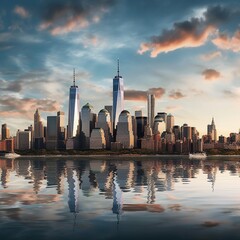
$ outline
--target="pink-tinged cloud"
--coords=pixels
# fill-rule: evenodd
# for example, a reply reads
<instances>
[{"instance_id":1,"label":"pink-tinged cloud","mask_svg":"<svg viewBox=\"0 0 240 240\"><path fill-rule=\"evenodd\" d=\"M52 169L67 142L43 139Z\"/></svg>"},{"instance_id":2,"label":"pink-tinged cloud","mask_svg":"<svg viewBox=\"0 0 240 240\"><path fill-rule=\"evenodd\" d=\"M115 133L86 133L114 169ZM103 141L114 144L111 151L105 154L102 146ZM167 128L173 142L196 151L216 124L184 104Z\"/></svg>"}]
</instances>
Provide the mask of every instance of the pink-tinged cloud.
<instances>
[{"instance_id":1,"label":"pink-tinged cloud","mask_svg":"<svg viewBox=\"0 0 240 240\"><path fill-rule=\"evenodd\" d=\"M77 31L86 28L88 25L89 27L89 21L81 16L76 16L68 19L65 23L60 26L55 26L50 22L42 23L44 24L40 25L40 30L44 30L48 28L50 28L50 32L52 36L56 35L65 34L73 31Z\"/></svg>"},{"instance_id":2,"label":"pink-tinged cloud","mask_svg":"<svg viewBox=\"0 0 240 240\"><path fill-rule=\"evenodd\" d=\"M167 29L163 30L161 34L156 36L151 37L150 41L141 43L140 48L138 51L139 55L149 51L151 52L151 57L157 57L161 53L165 53L179 49L184 48L189 48L198 47L203 45L207 42L211 35L215 33L219 25L223 22L227 22L233 15L232 10L225 8L221 6L213 6L215 7L210 7L204 12L202 17L198 18L192 18L186 21L173 23L173 29Z\"/></svg>"},{"instance_id":3,"label":"pink-tinged cloud","mask_svg":"<svg viewBox=\"0 0 240 240\"><path fill-rule=\"evenodd\" d=\"M14 13L18 15L23 18L28 18L30 15L28 11L23 7L19 6L16 6L14 9Z\"/></svg>"},{"instance_id":4,"label":"pink-tinged cloud","mask_svg":"<svg viewBox=\"0 0 240 240\"><path fill-rule=\"evenodd\" d=\"M216 38L212 40L213 44L214 44L219 48L225 50L230 50L234 52L239 52L240 50L240 30L239 30L235 32L235 34L231 37L230 37L226 34L221 34Z\"/></svg>"},{"instance_id":5,"label":"pink-tinged cloud","mask_svg":"<svg viewBox=\"0 0 240 240\"><path fill-rule=\"evenodd\" d=\"M215 51L213 52L212 52L205 54L201 56L202 60L206 61L210 61L214 59L222 57L222 53L219 51Z\"/></svg>"},{"instance_id":6,"label":"pink-tinged cloud","mask_svg":"<svg viewBox=\"0 0 240 240\"><path fill-rule=\"evenodd\" d=\"M42 111L53 112L59 111L60 107L60 106L57 101L48 99L40 99L26 98L20 99L15 97L7 96L3 96L0 100L0 115L3 117L20 117L26 119L32 119L33 117L33 113L37 108Z\"/></svg>"},{"instance_id":7,"label":"pink-tinged cloud","mask_svg":"<svg viewBox=\"0 0 240 240\"><path fill-rule=\"evenodd\" d=\"M142 43L138 52L140 55L147 51L151 51L151 57L157 57L161 53L165 53L176 50L181 48L198 47L203 45L207 40L210 34L212 34L216 29L211 26L203 26L199 20L195 18L190 21L186 21L181 23L175 23L172 30L164 30L160 36L153 36L150 42L146 43Z\"/></svg>"},{"instance_id":8,"label":"pink-tinged cloud","mask_svg":"<svg viewBox=\"0 0 240 240\"><path fill-rule=\"evenodd\" d=\"M166 90L160 87L158 88L151 88L147 91L135 90L125 90L124 93L124 98L125 100L134 101L146 101L147 99L147 94L149 93L154 94L156 99L159 99L164 95L165 91Z\"/></svg>"},{"instance_id":9,"label":"pink-tinged cloud","mask_svg":"<svg viewBox=\"0 0 240 240\"><path fill-rule=\"evenodd\" d=\"M72 1L61 3L52 3L47 7L43 17L43 22L39 25L39 30L47 30L53 35L66 34L70 32L75 32L83 29L87 27L91 24L95 24L99 22L102 16L108 9L111 5L115 3L115 0L92 0L90 5L83 1Z\"/></svg>"},{"instance_id":10,"label":"pink-tinged cloud","mask_svg":"<svg viewBox=\"0 0 240 240\"><path fill-rule=\"evenodd\" d=\"M207 69L203 71L202 74L204 77L204 79L209 81L219 79L221 75L220 72L219 72L214 69Z\"/></svg>"},{"instance_id":11,"label":"pink-tinged cloud","mask_svg":"<svg viewBox=\"0 0 240 240\"><path fill-rule=\"evenodd\" d=\"M169 98L177 100L178 99L180 99L186 97L186 95L184 95L180 90L174 91L176 90L172 90L171 92L170 90L169 97Z\"/></svg>"}]
</instances>

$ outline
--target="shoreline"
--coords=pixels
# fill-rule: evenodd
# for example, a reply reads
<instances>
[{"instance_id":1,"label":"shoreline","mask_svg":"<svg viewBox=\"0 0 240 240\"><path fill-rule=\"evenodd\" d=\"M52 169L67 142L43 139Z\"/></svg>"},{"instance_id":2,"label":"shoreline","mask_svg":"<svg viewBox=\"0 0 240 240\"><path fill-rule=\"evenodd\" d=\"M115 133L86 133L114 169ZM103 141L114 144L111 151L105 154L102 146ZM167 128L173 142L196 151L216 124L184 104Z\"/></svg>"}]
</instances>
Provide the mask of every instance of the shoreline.
<instances>
[{"instance_id":1,"label":"shoreline","mask_svg":"<svg viewBox=\"0 0 240 240\"><path fill-rule=\"evenodd\" d=\"M67 155L55 154L57 155L51 154L47 154L45 155L20 155L19 157L13 158L8 158L9 159L14 159L33 158L82 158L109 158L182 158L192 160L202 160L214 158L227 158L225 157L232 158L240 158L240 155L228 155L230 154L222 155L209 155L204 159L199 158L193 159L189 159L189 155L181 155L161 154L111 154L89 154L83 155L79 154L73 155ZM7 158L3 157L2 158L3 159L7 159ZM1 155L0 158L1 159Z\"/></svg>"}]
</instances>

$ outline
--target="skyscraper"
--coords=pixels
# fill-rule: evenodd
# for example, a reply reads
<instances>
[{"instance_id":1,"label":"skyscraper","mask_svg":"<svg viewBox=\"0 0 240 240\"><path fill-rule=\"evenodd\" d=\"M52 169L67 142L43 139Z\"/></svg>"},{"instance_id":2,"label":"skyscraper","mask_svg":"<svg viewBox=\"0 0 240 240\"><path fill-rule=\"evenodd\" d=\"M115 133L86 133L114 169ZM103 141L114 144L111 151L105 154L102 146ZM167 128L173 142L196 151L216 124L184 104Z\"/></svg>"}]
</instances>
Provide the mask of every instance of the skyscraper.
<instances>
[{"instance_id":1,"label":"skyscraper","mask_svg":"<svg viewBox=\"0 0 240 240\"><path fill-rule=\"evenodd\" d=\"M2 132L2 140L8 139L10 136L10 131L8 127L7 128L7 124L2 124L2 130L1 128Z\"/></svg>"},{"instance_id":2,"label":"skyscraper","mask_svg":"<svg viewBox=\"0 0 240 240\"><path fill-rule=\"evenodd\" d=\"M79 91L78 86L75 85L75 70L74 68L73 77L73 84L70 88L69 97L69 103L68 122L68 138L72 138L76 136L78 133L79 115L80 110L79 101Z\"/></svg>"},{"instance_id":3,"label":"skyscraper","mask_svg":"<svg viewBox=\"0 0 240 240\"><path fill-rule=\"evenodd\" d=\"M64 119L65 115L64 112L58 111L57 114L57 128L58 134L57 132L58 138L57 136L58 145L58 149L65 149L65 134Z\"/></svg>"},{"instance_id":4,"label":"skyscraper","mask_svg":"<svg viewBox=\"0 0 240 240\"><path fill-rule=\"evenodd\" d=\"M90 139L91 134L92 130L93 129L95 128L96 116L97 115L92 112L93 108L93 106L92 106L88 103L84 105L81 110L81 133L80 142L81 148L85 149L89 149Z\"/></svg>"},{"instance_id":5,"label":"skyscraper","mask_svg":"<svg viewBox=\"0 0 240 240\"><path fill-rule=\"evenodd\" d=\"M166 130L168 132L172 132L172 131L174 124L174 116L170 114L168 115L167 115Z\"/></svg>"},{"instance_id":6,"label":"skyscraper","mask_svg":"<svg viewBox=\"0 0 240 240\"><path fill-rule=\"evenodd\" d=\"M211 124L207 126L207 134L211 136L211 138L213 141L217 141L217 133L216 126L214 120L214 118L212 118L212 122Z\"/></svg>"},{"instance_id":7,"label":"skyscraper","mask_svg":"<svg viewBox=\"0 0 240 240\"><path fill-rule=\"evenodd\" d=\"M132 127L132 120L131 116L129 112L125 110L124 110L120 113L119 118L119 120L117 124L117 128L116 141L121 143L123 146L123 148L129 149L134 147L134 137Z\"/></svg>"},{"instance_id":8,"label":"skyscraper","mask_svg":"<svg viewBox=\"0 0 240 240\"><path fill-rule=\"evenodd\" d=\"M155 96L156 95L152 94L149 93L147 97L147 103L148 119L148 123L150 127L153 127L154 120L155 114Z\"/></svg>"},{"instance_id":9,"label":"skyscraper","mask_svg":"<svg viewBox=\"0 0 240 240\"><path fill-rule=\"evenodd\" d=\"M114 77L113 82L113 115L112 119L113 123L113 127L115 130L118 120L118 118L120 114L124 109L124 89L123 80L122 76L119 75L119 59L118 61L118 69L117 73L118 75Z\"/></svg>"},{"instance_id":10,"label":"skyscraper","mask_svg":"<svg viewBox=\"0 0 240 240\"><path fill-rule=\"evenodd\" d=\"M47 133L46 144L46 148L50 150L56 150L58 147L57 142L58 144L58 117L56 116L48 116L47 119Z\"/></svg>"},{"instance_id":11,"label":"skyscraper","mask_svg":"<svg viewBox=\"0 0 240 240\"><path fill-rule=\"evenodd\" d=\"M41 120L40 114L38 109L36 109L36 111L34 115L34 128L33 145L35 149L42 149L44 146L44 129L43 124Z\"/></svg>"},{"instance_id":12,"label":"skyscraper","mask_svg":"<svg viewBox=\"0 0 240 240\"><path fill-rule=\"evenodd\" d=\"M103 129L106 142L106 146L109 150L110 149L112 138L112 127L110 118L110 114L106 109L102 109L98 114L98 119L96 123L96 128L101 128Z\"/></svg>"}]
</instances>

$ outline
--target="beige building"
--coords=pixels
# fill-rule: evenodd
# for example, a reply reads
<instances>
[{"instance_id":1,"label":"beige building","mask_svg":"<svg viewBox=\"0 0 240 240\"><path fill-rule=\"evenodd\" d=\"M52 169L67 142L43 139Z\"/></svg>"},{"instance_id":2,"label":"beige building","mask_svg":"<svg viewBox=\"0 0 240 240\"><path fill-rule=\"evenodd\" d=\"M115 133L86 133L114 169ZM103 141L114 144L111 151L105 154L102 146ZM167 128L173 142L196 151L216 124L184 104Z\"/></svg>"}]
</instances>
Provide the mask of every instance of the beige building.
<instances>
[{"instance_id":1,"label":"beige building","mask_svg":"<svg viewBox=\"0 0 240 240\"><path fill-rule=\"evenodd\" d=\"M112 137L112 127L110 114L106 109L102 109L98 114L98 119L96 124L96 128L102 128L104 132L104 136L106 141L106 148L110 149L111 145Z\"/></svg>"},{"instance_id":2,"label":"beige building","mask_svg":"<svg viewBox=\"0 0 240 240\"><path fill-rule=\"evenodd\" d=\"M105 149L106 147L106 142L104 134L104 130L101 128L96 128L94 129L93 129L91 134L90 141L90 149Z\"/></svg>"},{"instance_id":3,"label":"beige building","mask_svg":"<svg viewBox=\"0 0 240 240\"><path fill-rule=\"evenodd\" d=\"M117 124L117 128L116 141L122 143L123 147L129 149L134 147L134 138L132 126L132 120L131 116L129 112L125 110L123 110L119 116L119 120Z\"/></svg>"}]
</instances>

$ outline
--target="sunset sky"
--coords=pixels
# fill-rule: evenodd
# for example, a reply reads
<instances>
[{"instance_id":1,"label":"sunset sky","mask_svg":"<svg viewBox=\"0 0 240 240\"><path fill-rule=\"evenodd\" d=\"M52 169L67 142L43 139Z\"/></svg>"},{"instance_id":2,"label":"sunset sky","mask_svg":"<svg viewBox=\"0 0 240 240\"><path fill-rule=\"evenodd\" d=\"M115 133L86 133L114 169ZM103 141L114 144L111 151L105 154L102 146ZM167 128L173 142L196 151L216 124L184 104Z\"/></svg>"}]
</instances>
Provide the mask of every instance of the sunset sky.
<instances>
[{"instance_id":1,"label":"sunset sky","mask_svg":"<svg viewBox=\"0 0 240 240\"><path fill-rule=\"evenodd\" d=\"M164 111L175 116L175 124L180 125L186 123L197 128L201 135L206 133L206 127L214 116L218 133L226 136L231 132L238 132L240 127L240 4L239 0L212 1L198 0L78 0L41 0L37 1L19 0L4 1L0 2L0 124L8 123L12 136L18 128L23 129L33 123L33 115L37 107L46 121L46 116L55 114L60 110L68 114L68 100L69 88L72 83L72 71L76 68L76 81L80 91L80 103L81 107L88 102L94 106L94 112L98 113L104 106L112 104L112 79L116 74L118 57L120 61L120 72L124 79L125 97L125 108L133 114L135 110L142 110L146 115L146 93L149 89L157 95L156 112Z\"/></svg>"}]
</instances>

